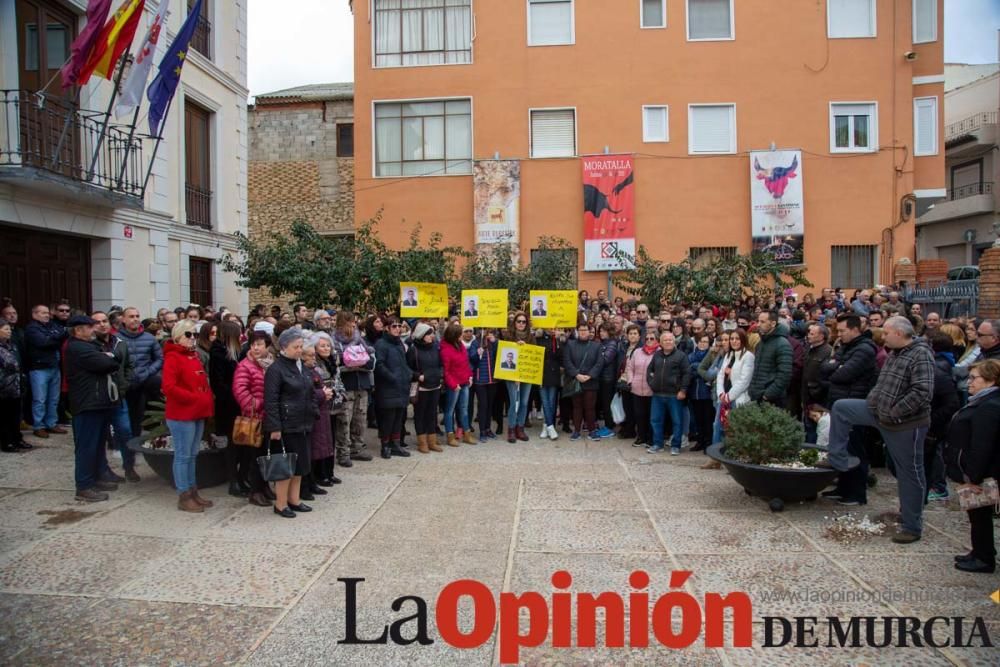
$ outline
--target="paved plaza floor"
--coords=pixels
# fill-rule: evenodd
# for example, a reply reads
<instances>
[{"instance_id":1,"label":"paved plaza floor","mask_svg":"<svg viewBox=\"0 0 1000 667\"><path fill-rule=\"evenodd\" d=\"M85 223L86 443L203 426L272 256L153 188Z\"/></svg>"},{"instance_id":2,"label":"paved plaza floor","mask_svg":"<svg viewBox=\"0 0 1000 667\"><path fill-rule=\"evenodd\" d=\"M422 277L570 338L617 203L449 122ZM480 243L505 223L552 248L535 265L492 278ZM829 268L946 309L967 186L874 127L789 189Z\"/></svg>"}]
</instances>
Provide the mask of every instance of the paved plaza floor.
<instances>
[{"instance_id":1,"label":"paved plaza floor","mask_svg":"<svg viewBox=\"0 0 1000 667\"><path fill-rule=\"evenodd\" d=\"M706 592L747 591L753 600L754 649L706 649L701 639L685 650L664 649L652 637L649 648L552 649L551 640L520 652L524 664L887 665L998 665L1000 648L763 648L763 616L852 616L983 617L995 643L1000 637L1000 606L989 599L1000 575L965 574L952 568L952 555L968 551L968 524L963 511L939 502L927 511L924 539L909 546L894 545L884 536L847 542L830 538L825 530L844 509L828 501L790 504L783 513L771 513L764 501L747 496L723 470L702 471L703 454L651 455L623 440L571 443L564 434L558 442L538 440L512 445L502 441L368 463L337 470L345 482L311 503L316 511L288 520L225 494L225 486L204 491L217 505L199 516L176 511L174 492L142 464L142 483L122 485L109 502L86 504L74 502L72 444L68 436L49 438L28 454L0 454L0 665L58 665L490 665L499 661L495 634L479 648L458 650L442 641L434 621L435 602L441 589L456 579L476 579L493 591L538 592L550 600L553 571L569 571L575 592L617 592L628 600L630 572L649 572L651 600L670 590L670 570L692 570L685 590L701 600ZM338 645L345 634L345 577L366 578L357 591L357 627L360 638L377 637L384 625L414 612L412 603L393 613L391 603L401 595L422 596L429 606L429 645ZM896 509L895 483L884 472L858 517ZM459 608L460 627L471 628L471 604Z\"/></svg>"}]
</instances>

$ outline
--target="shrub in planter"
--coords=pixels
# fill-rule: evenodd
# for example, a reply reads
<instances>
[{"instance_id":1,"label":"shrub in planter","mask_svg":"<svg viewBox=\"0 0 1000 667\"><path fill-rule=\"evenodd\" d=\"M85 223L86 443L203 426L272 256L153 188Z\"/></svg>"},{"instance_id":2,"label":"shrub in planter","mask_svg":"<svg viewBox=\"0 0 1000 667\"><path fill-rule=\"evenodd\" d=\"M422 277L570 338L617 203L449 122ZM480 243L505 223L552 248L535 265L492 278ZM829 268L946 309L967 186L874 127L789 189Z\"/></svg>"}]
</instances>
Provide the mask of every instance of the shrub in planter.
<instances>
[{"instance_id":1,"label":"shrub in planter","mask_svg":"<svg viewBox=\"0 0 1000 667\"><path fill-rule=\"evenodd\" d=\"M765 465L775 463L791 463L799 460L800 452L805 436L803 425L785 411L770 404L751 403L735 409L729 413L725 442L725 452L728 457L747 463L758 465Z\"/></svg>"}]
</instances>

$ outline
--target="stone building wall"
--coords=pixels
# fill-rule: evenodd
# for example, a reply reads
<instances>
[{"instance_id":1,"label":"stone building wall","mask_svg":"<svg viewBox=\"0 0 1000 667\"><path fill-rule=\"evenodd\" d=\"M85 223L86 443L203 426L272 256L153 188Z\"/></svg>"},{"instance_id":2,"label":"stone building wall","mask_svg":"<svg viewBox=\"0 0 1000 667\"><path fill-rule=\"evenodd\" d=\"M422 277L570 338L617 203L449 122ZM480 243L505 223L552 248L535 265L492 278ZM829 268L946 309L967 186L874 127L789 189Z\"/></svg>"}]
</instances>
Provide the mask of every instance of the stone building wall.
<instances>
[{"instance_id":1,"label":"stone building wall","mask_svg":"<svg viewBox=\"0 0 1000 667\"><path fill-rule=\"evenodd\" d=\"M272 233L285 234L295 220L301 220L325 234L349 233L353 230L354 210L354 159L336 157L337 122L353 123L353 106L350 100L300 102L291 104L274 102L263 103L259 101L249 114L249 174L248 233L251 239L258 239ZM287 300L272 297L266 289L250 291L250 306L261 303L268 306L277 303L283 307L289 305Z\"/></svg>"}]
</instances>

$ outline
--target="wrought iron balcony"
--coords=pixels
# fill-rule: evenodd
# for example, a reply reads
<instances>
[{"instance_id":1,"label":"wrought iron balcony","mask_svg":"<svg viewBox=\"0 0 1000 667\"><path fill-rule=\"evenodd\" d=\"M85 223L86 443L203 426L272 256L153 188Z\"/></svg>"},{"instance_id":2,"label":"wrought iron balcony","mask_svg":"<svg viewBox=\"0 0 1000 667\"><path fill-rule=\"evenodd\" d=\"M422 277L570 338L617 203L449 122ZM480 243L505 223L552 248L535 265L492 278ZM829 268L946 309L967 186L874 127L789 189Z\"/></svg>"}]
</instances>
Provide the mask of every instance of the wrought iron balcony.
<instances>
[{"instance_id":1,"label":"wrought iron balcony","mask_svg":"<svg viewBox=\"0 0 1000 667\"><path fill-rule=\"evenodd\" d=\"M946 142L950 142L980 129L985 125L996 124L998 116L996 111L987 111L978 113L951 124L946 125L944 134Z\"/></svg>"},{"instance_id":2,"label":"wrought iron balcony","mask_svg":"<svg viewBox=\"0 0 1000 667\"><path fill-rule=\"evenodd\" d=\"M956 188L948 189L947 200L956 200L979 195L993 193L993 183L984 181L969 184Z\"/></svg>"},{"instance_id":3,"label":"wrought iron balcony","mask_svg":"<svg viewBox=\"0 0 1000 667\"><path fill-rule=\"evenodd\" d=\"M141 207L143 200L145 169L143 157L143 135L136 133L133 126L108 122L106 113L82 109L69 100L20 90L0 90L0 177L16 178L35 176L78 189L83 194L96 191L118 203L133 207Z\"/></svg>"},{"instance_id":4,"label":"wrought iron balcony","mask_svg":"<svg viewBox=\"0 0 1000 667\"><path fill-rule=\"evenodd\" d=\"M188 183L185 188L186 197L185 201L186 207L186 222L188 225L200 227L207 229L212 229L211 207L212 199L212 192Z\"/></svg>"},{"instance_id":5,"label":"wrought iron balcony","mask_svg":"<svg viewBox=\"0 0 1000 667\"><path fill-rule=\"evenodd\" d=\"M212 59L211 48L211 31L212 27L210 21L200 15L197 20L190 44L191 48L193 48L208 59Z\"/></svg>"}]
</instances>

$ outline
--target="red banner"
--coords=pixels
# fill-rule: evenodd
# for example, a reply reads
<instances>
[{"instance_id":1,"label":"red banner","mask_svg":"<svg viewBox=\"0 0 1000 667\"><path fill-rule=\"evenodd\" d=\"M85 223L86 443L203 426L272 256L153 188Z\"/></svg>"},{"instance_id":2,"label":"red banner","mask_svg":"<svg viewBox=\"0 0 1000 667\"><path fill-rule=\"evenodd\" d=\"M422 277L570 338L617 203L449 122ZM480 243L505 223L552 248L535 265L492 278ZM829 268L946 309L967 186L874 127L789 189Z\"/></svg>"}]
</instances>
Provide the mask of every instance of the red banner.
<instances>
[{"instance_id":1,"label":"red banner","mask_svg":"<svg viewBox=\"0 0 1000 667\"><path fill-rule=\"evenodd\" d=\"M582 169L584 212L585 270L615 270L627 267L628 263L615 258L618 251L623 252L631 256L635 255L635 235L634 214L635 194L633 157L629 155L603 155L582 158Z\"/></svg>"}]
</instances>

